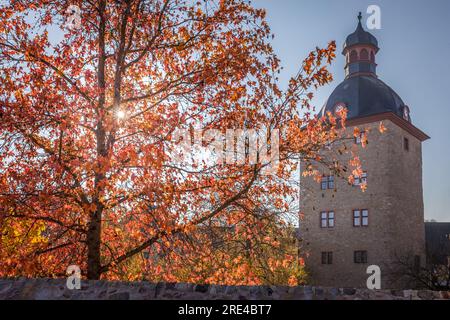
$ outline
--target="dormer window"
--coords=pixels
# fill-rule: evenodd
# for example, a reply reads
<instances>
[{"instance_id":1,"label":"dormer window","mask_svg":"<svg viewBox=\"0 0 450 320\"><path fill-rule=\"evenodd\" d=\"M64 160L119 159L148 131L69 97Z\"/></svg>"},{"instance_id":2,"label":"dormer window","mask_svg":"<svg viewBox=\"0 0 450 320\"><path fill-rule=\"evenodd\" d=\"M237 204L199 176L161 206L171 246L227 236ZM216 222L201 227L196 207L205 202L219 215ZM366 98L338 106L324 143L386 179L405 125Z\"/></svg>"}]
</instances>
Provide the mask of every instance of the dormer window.
<instances>
[{"instance_id":1,"label":"dormer window","mask_svg":"<svg viewBox=\"0 0 450 320\"><path fill-rule=\"evenodd\" d=\"M346 108L346 104L342 102L338 102L334 107L334 111L335 115L340 113L341 112Z\"/></svg>"},{"instance_id":2,"label":"dormer window","mask_svg":"<svg viewBox=\"0 0 450 320\"><path fill-rule=\"evenodd\" d=\"M409 122L411 122L410 111L408 106L404 106L402 111L403 119Z\"/></svg>"}]
</instances>

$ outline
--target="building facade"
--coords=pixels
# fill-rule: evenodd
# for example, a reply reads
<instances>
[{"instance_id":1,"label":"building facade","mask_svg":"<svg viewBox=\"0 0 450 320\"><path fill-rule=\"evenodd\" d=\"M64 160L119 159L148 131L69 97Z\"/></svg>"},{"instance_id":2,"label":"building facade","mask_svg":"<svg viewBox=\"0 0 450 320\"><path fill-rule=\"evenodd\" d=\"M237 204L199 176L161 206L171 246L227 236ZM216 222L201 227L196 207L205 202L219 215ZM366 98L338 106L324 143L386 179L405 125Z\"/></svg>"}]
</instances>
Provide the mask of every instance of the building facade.
<instances>
[{"instance_id":1,"label":"building facade","mask_svg":"<svg viewBox=\"0 0 450 320\"><path fill-rule=\"evenodd\" d=\"M446 266L450 269L450 223L440 222L425 222L425 227L427 266L432 267L442 265Z\"/></svg>"},{"instance_id":2,"label":"building facade","mask_svg":"<svg viewBox=\"0 0 450 320\"><path fill-rule=\"evenodd\" d=\"M422 180L422 142L428 139L427 135L413 125L411 120L410 109L394 91L378 78L376 71L376 55L379 50L377 38L362 28L360 15L356 31L348 36L344 45L343 54L346 60L344 81L338 85L325 104L320 113L335 112L340 108L346 108L348 112L346 133L349 138L348 147L358 153L365 174L356 178L355 185L350 185L346 179L334 176L327 167L316 164L323 175L322 182L318 183L311 177L301 177L300 207L303 214L300 223L301 252L305 255L305 260L311 283L315 285L338 287L366 287L368 277L367 266L376 265L381 268L381 285L383 289L409 287L396 274L397 261L406 256L412 257L418 266L425 265L425 237ZM353 138L355 125L365 131L369 143L363 149L361 139ZM335 153L332 145L328 155L343 163L347 162L349 155ZM363 192L358 184L367 182L367 190ZM381 121L387 130L383 133L378 129Z\"/></svg>"}]
</instances>

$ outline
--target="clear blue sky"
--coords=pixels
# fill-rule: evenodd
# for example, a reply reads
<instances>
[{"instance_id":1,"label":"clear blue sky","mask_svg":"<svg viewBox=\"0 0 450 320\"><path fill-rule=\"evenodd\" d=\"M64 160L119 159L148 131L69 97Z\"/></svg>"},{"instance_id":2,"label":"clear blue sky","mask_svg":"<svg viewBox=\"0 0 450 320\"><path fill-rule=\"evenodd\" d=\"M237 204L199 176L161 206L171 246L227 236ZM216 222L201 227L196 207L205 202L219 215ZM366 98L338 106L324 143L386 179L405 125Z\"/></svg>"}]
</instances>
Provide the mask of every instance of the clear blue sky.
<instances>
[{"instance_id":1,"label":"clear blue sky","mask_svg":"<svg viewBox=\"0 0 450 320\"><path fill-rule=\"evenodd\" d=\"M413 123L433 138L423 144L423 178L425 209L425 218L440 221L450 221L450 47L450 0L385 0L377 1L355 0L255 0L254 5L267 9L267 18L275 35L273 46L284 66L283 81L296 72L306 54L317 46L324 46L331 40L336 40L339 51L337 58L331 69L335 79L332 84L320 89L315 100L317 107L321 107L334 88L344 79L344 60L340 52L345 37L355 30L357 22L356 16L359 11L363 12L364 22L367 17L366 10L369 5L378 5L381 9L381 30L370 30L377 38L381 49L377 56L378 67L377 72L380 78L394 89L411 109Z\"/></svg>"}]
</instances>

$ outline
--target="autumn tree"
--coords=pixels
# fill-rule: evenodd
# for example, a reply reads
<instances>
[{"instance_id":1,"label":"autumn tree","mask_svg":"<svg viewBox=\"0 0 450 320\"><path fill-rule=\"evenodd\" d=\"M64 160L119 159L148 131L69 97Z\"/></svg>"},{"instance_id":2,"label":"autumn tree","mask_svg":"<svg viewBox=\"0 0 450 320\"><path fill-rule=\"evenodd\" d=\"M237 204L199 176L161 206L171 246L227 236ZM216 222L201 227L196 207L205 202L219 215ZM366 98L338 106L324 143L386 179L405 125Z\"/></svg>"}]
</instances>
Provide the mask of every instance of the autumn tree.
<instances>
[{"instance_id":1,"label":"autumn tree","mask_svg":"<svg viewBox=\"0 0 450 320\"><path fill-rule=\"evenodd\" d=\"M146 250L119 267L120 277L129 280L146 280L152 282L191 282L207 284L246 285L292 285L305 284L307 280L304 261L298 254L299 248L298 234L295 227L287 224L275 214L260 214L260 218L253 220L253 223L264 223L263 227L251 236L244 236L239 228L247 226L248 222L235 224L231 226L221 225L212 220L196 228L196 233L180 234L170 242L170 248L163 242L156 243L150 250Z\"/></svg>"},{"instance_id":2,"label":"autumn tree","mask_svg":"<svg viewBox=\"0 0 450 320\"><path fill-rule=\"evenodd\" d=\"M339 138L346 113L318 118L310 104L315 88L332 80L326 66L334 57L335 45L333 41L324 49L316 48L299 66L299 73L292 78L286 90L281 89L276 76L282 68L270 45L271 35L264 11L253 7L248 1L228 0L132 0L112 1L14 0L0 4L0 220L1 226L0 275L61 276L69 264L78 264L88 279L117 278L131 259L162 244L169 250L181 250L191 244L186 240L208 222L238 226L239 238L265 237L266 223L260 209L270 206L280 219L292 212L298 190L290 181L300 158L315 159L324 146ZM180 129L224 132L228 129L251 129L265 131L268 137L279 129L279 164L275 174L263 174L268 163L220 163L196 157L179 157L174 132ZM67 28L69 5L79 7L80 24ZM274 144L257 144L273 154ZM48 35L62 33L58 42ZM274 241L273 234L267 233L267 241ZM339 168L330 160L334 171Z\"/></svg>"}]
</instances>

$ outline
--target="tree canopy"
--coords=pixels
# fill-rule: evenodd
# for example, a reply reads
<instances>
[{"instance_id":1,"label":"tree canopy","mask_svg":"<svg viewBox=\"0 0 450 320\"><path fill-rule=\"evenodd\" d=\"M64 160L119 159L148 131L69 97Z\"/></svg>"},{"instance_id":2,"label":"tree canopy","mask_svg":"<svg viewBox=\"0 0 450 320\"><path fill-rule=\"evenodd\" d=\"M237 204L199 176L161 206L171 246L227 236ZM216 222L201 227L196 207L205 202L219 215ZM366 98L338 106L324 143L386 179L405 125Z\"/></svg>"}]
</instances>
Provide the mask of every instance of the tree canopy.
<instances>
[{"instance_id":1,"label":"tree canopy","mask_svg":"<svg viewBox=\"0 0 450 320\"><path fill-rule=\"evenodd\" d=\"M286 89L281 88L277 77L281 70L280 63L270 44L272 35L263 10L254 8L248 1L230 0L153 0L93 1L31 0L9 2L0 6L0 202L0 276L62 276L70 264L80 265L84 276L90 279L127 277L127 268L152 268L151 273L165 279L177 280L184 257L193 258L195 251L212 269L229 268L232 280L217 272L208 278L209 282L257 283L244 253L210 258L199 253L211 252L212 239L205 230L226 226L233 228L234 239L250 243L245 253L256 259L261 252L252 243L267 243L279 248L273 226L287 225L288 215L298 218L298 189L291 177L298 171L299 159L311 159L328 163L330 170L340 170L333 159L321 159L320 151L327 145L338 139L345 120L345 109L338 115L316 116L310 101L316 88L333 80L326 67L335 58L335 43L313 50L298 67L299 71L290 81ZM252 129L267 133L279 132L279 162L275 174L263 174L265 163L218 163L193 157L179 158L173 133L180 129L204 132L212 129L225 134L227 129ZM299 257L292 253L273 255L269 268L277 269ZM68 5L79 7L80 19L78 27L66 28ZM171 252L163 265L152 264L144 256L153 250ZM48 31L57 27L64 36L57 44L51 41ZM274 143L267 142L268 151L274 153ZM307 172L319 175L311 166Z\"/></svg>"}]
</instances>

